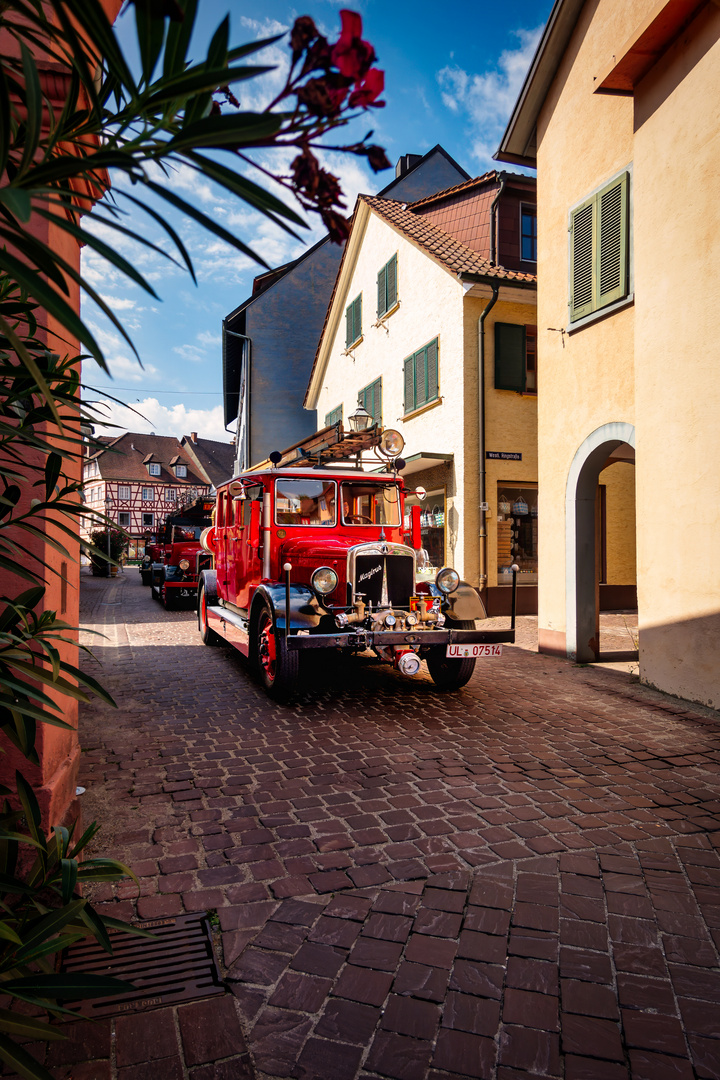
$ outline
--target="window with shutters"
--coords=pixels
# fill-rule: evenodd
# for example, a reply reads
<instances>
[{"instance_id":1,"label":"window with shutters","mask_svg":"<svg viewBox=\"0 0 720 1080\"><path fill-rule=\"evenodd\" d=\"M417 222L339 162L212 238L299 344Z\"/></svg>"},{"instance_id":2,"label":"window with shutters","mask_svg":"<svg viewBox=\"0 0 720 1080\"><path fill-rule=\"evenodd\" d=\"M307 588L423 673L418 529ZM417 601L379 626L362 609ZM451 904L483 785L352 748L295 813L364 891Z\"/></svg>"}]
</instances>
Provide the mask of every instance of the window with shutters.
<instances>
[{"instance_id":1,"label":"window with shutters","mask_svg":"<svg viewBox=\"0 0 720 1080\"><path fill-rule=\"evenodd\" d=\"M326 414L325 419L325 426L327 427L342 422L343 416L343 408L342 404Z\"/></svg>"},{"instance_id":2,"label":"window with shutters","mask_svg":"<svg viewBox=\"0 0 720 1080\"><path fill-rule=\"evenodd\" d=\"M382 377L358 392L358 403L362 405L373 418L375 424L382 424Z\"/></svg>"},{"instance_id":3,"label":"window with shutters","mask_svg":"<svg viewBox=\"0 0 720 1080\"><path fill-rule=\"evenodd\" d=\"M407 414L433 401L438 399L438 339L436 338L404 360L404 412Z\"/></svg>"},{"instance_id":4,"label":"window with shutters","mask_svg":"<svg viewBox=\"0 0 720 1080\"><path fill-rule=\"evenodd\" d=\"M519 393L537 393L537 328L533 325L495 323L495 377L494 384L496 389L509 390Z\"/></svg>"},{"instance_id":5,"label":"window with shutters","mask_svg":"<svg viewBox=\"0 0 720 1080\"><path fill-rule=\"evenodd\" d=\"M626 297L629 291L629 172L625 171L591 195L570 212L570 323L574 322Z\"/></svg>"},{"instance_id":6,"label":"window with shutters","mask_svg":"<svg viewBox=\"0 0 720 1080\"><path fill-rule=\"evenodd\" d=\"M362 336L362 293L346 308L346 348L359 341Z\"/></svg>"},{"instance_id":7,"label":"window with shutters","mask_svg":"<svg viewBox=\"0 0 720 1080\"><path fill-rule=\"evenodd\" d=\"M397 304L397 255L394 255L386 265L379 271L377 281L378 293L377 314L380 319L395 308Z\"/></svg>"}]
</instances>

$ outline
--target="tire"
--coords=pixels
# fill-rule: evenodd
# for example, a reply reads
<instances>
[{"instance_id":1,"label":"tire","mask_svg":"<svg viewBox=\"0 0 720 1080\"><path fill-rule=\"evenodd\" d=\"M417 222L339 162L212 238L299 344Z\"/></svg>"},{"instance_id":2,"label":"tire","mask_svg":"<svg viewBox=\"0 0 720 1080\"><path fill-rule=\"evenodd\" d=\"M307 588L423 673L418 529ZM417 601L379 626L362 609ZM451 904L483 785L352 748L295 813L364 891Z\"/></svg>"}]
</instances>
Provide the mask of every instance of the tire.
<instances>
[{"instance_id":1,"label":"tire","mask_svg":"<svg viewBox=\"0 0 720 1080\"><path fill-rule=\"evenodd\" d=\"M173 590L168 591L167 587L164 583L160 589L160 598L165 610L170 611L175 610L178 606L176 597Z\"/></svg>"},{"instance_id":2,"label":"tire","mask_svg":"<svg viewBox=\"0 0 720 1080\"><path fill-rule=\"evenodd\" d=\"M466 685L472 676L476 665L476 659L467 657L458 659L445 657L446 645L431 646L425 659L429 672L438 690L449 692L457 690ZM474 620L454 621L449 619L445 627L459 630L476 628Z\"/></svg>"},{"instance_id":3,"label":"tire","mask_svg":"<svg viewBox=\"0 0 720 1080\"><path fill-rule=\"evenodd\" d=\"M207 617L207 592L204 584L201 585L198 603L198 627L203 644L210 646L217 646L222 644L222 638L214 631L209 627Z\"/></svg>"},{"instance_id":4,"label":"tire","mask_svg":"<svg viewBox=\"0 0 720 1080\"><path fill-rule=\"evenodd\" d=\"M268 695L276 701L285 702L292 696L297 687L299 675L299 653L287 650L284 635L275 633L272 614L268 606L263 604L255 624L255 663L258 676Z\"/></svg>"}]
</instances>

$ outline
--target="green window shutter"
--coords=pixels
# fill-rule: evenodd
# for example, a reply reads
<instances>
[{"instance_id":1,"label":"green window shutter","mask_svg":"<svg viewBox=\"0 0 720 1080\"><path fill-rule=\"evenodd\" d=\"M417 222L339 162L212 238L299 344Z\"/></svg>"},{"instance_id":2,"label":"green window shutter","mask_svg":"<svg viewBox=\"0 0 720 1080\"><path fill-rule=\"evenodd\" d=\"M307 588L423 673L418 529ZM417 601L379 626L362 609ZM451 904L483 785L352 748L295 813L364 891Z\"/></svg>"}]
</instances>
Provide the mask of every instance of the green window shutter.
<instances>
[{"instance_id":1,"label":"green window shutter","mask_svg":"<svg viewBox=\"0 0 720 1080\"><path fill-rule=\"evenodd\" d=\"M375 423L381 423L382 411L382 389L381 378L375 382L371 388L373 391L373 401L372 408L367 410L371 412Z\"/></svg>"},{"instance_id":2,"label":"green window shutter","mask_svg":"<svg viewBox=\"0 0 720 1080\"><path fill-rule=\"evenodd\" d=\"M495 323L495 388L520 392L525 392L526 359L526 334L524 325Z\"/></svg>"},{"instance_id":3,"label":"green window shutter","mask_svg":"<svg viewBox=\"0 0 720 1080\"><path fill-rule=\"evenodd\" d=\"M571 288L570 321L575 321L594 310L594 271L595 267L594 250L594 223L596 207L596 201L594 196L573 212L571 218Z\"/></svg>"},{"instance_id":4,"label":"green window shutter","mask_svg":"<svg viewBox=\"0 0 720 1080\"><path fill-rule=\"evenodd\" d=\"M387 266L384 266L378 274L377 284L378 286L378 296L377 313L379 318L385 314L388 309L387 300Z\"/></svg>"},{"instance_id":5,"label":"green window shutter","mask_svg":"<svg viewBox=\"0 0 720 1080\"><path fill-rule=\"evenodd\" d=\"M438 396L438 341L436 339L427 346L427 401L435 400Z\"/></svg>"},{"instance_id":6,"label":"green window shutter","mask_svg":"<svg viewBox=\"0 0 720 1080\"><path fill-rule=\"evenodd\" d=\"M354 340L358 340L362 335L362 294L360 294L353 303Z\"/></svg>"},{"instance_id":7,"label":"green window shutter","mask_svg":"<svg viewBox=\"0 0 720 1080\"><path fill-rule=\"evenodd\" d=\"M410 356L404 362L404 409L405 413L409 413L415 409L415 385L414 374L415 368L414 361L414 357Z\"/></svg>"},{"instance_id":8,"label":"green window shutter","mask_svg":"<svg viewBox=\"0 0 720 1080\"><path fill-rule=\"evenodd\" d=\"M342 421L343 406L341 405L326 414L325 421L325 426L328 427Z\"/></svg>"},{"instance_id":9,"label":"green window shutter","mask_svg":"<svg viewBox=\"0 0 720 1080\"><path fill-rule=\"evenodd\" d=\"M424 348L414 354L415 370L416 402L416 407L419 408L427 402L427 380L426 349Z\"/></svg>"},{"instance_id":10,"label":"green window shutter","mask_svg":"<svg viewBox=\"0 0 720 1080\"><path fill-rule=\"evenodd\" d=\"M350 346L362 336L362 293L346 308L346 347Z\"/></svg>"},{"instance_id":11,"label":"green window shutter","mask_svg":"<svg viewBox=\"0 0 720 1080\"><path fill-rule=\"evenodd\" d=\"M626 296L627 288L628 175L626 172L598 193L596 215L597 249L595 279L596 283L596 307L600 308Z\"/></svg>"},{"instance_id":12,"label":"green window shutter","mask_svg":"<svg viewBox=\"0 0 720 1080\"><path fill-rule=\"evenodd\" d=\"M397 301L397 257L395 254L387 265L387 306L386 310L392 309L395 305Z\"/></svg>"}]
</instances>

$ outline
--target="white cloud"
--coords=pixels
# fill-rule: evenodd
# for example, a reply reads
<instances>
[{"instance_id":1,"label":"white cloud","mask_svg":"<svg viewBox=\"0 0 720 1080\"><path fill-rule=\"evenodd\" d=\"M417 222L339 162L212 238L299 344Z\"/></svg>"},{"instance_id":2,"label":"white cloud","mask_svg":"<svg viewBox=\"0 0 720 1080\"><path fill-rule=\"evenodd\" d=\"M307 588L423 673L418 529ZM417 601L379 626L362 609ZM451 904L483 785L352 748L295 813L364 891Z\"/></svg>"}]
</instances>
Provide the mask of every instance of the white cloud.
<instances>
[{"instance_id":1,"label":"white cloud","mask_svg":"<svg viewBox=\"0 0 720 1080\"><path fill-rule=\"evenodd\" d=\"M232 436L224 430L222 405L207 409L193 408L181 403L170 406L162 405L156 398L146 397L128 406L120 405L107 399L99 401L99 409L105 420L121 430L179 437L192 431L197 431L200 437L230 443Z\"/></svg>"},{"instance_id":2,"label":"white cloud","mask_svg":"<svg viewBox=\"0 0 720 1080\"><path fill-rule=\"evenodd\" d=\"M196 339L203 345L208 346L217 346L221 344L222 340L221 334L214 333L210 331L202 331L196 335Z\"/></svg>"},{"instance_id":3,"label":"white cloud","mask_svg":"<svg viewBox=\"0 0 720 1080\"><path fill-rule=\"evenodd\" d=\"M479 74L470 74L455 65L443 67L437 74L443 102L448 109L457 114L466 113L471 124L471 152L483 168L495 168L492 156L497 147L531 61L542 30L541 26L531 30L519 30L515 32L519 42L518 48L505 50L500 56L496 68Z\"/></svg>"}]
</instances>

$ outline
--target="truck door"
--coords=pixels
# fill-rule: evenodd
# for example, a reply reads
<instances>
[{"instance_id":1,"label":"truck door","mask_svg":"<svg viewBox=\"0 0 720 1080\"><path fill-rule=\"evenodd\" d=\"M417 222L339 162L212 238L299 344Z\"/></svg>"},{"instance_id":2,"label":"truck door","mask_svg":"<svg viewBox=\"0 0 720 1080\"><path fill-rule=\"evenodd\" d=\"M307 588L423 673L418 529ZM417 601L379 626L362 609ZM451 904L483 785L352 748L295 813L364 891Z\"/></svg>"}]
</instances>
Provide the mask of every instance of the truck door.
<instances>
[{"instance_id":1,"label":"truck door","mask_svg":"<svg viewBox=\"0 0 720 1080\"><path fill-rule=\"evenodd\" d=\"M248 609L252 591L262 577L262 549L250 545L251 535L250 523L252 503L258 503L262 506L264 488L261 484L246 488L246 499L236 502L237 512L242 515L242 524L236 544L235 577L236 605L242 609Z\"/></svg>"},{"instance_id":2,"label":"truck door","mask_svg":"<svg viewBox=\"0 0 720 1080\"><path fill-rule=\"evenodd\" d=\"M226 488L218 493L217 499L215 529L216 533L215 565L218 589L222 597L226 598L228 594L228 572L227 549L228 545L227 536L228 507L232 507L228 491Z\"/></svg>"}]
</instances>

